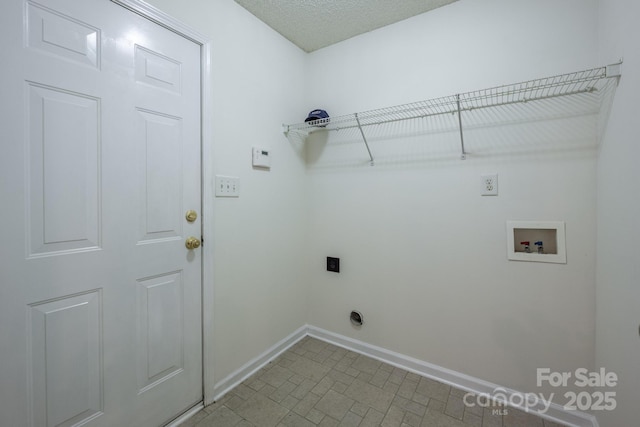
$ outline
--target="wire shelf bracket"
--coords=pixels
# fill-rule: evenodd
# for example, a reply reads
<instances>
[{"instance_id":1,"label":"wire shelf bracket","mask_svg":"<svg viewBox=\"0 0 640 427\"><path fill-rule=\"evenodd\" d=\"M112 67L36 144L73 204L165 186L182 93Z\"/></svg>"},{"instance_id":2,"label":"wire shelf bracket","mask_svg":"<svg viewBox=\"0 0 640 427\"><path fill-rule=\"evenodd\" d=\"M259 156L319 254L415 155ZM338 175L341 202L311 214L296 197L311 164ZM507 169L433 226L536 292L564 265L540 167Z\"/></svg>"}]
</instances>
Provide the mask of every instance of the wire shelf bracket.
<instances>
[{"instance_id":1,"label":"wire shelf bracket","mask_svg":"<svg viewBox=\"0 0 640 427\"><path fill-rule=\"evenodd\" d=\"M370 158L370 165L373 166L374 164L374 159L373 157L368 143L361 125L358 115L358 113L354 113L355 119L357 123L357 125L362 137Z\"/></svg>"},{"instance_id":2,"label":"wire shelf bracket","mask_svg":"<svg viewBox=\"0 0 640 427\"><path fill-rule=\"evenodd\" d=\"M466 154L464 144L464 139L462 121L462 114L460 104L460 96L459 93L456 97L457 108L459 128L461 144L461 160L465 160L466 158Z\"/></svg>"},{"instance_id":3,"label":"wire shelf bracket","mask_svg":"<svg viewBox=\"0 0 640 427\"><path fill-rule=\"evenodd\" d=\"M357 128L363 140L370 159L370 164L374 166L374 159L364 131L364 127L449 114L457 114L461 148L461 159L465 160L468 154L465 150L462 113L475 110L575 95L592 93L602 90L610 78L620 80L622 59L618 63L596 68L479 90L389 107L301 123L282 125L282 131L287 136L294 134L304 138L315 132L323 132Z\"/></svg>"}]
</instances>

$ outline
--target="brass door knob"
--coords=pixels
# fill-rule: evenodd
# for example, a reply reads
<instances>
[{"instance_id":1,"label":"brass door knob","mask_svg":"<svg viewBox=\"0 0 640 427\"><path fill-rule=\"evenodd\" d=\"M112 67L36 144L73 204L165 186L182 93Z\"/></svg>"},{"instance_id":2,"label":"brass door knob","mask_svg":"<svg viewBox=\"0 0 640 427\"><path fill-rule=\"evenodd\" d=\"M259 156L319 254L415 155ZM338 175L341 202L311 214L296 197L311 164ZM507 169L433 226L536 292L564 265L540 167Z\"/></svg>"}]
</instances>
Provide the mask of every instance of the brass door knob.
<instances>
[{"instance_id":1,"label":"brass door knob","mask_svg":"<svg viewBox=\"0 0 640 427\"><path fill-rule=\"evenodd\" d=\"M200 240L197 238L192 236L186 239L185 244L186 248L190 250L199 248L201 244Z\"/></svg>"},{"instance_id":2,"label":"brass door knob","mask_svg":"<svg viewBox=\"0 0 640 427\"><path fill-rule=\"evenodd\" d=\"M194 210L188 210L185 215L186 220L191 223L195 221L196 220L198 216L196 211Z\"/></svg>"}]
</instances>

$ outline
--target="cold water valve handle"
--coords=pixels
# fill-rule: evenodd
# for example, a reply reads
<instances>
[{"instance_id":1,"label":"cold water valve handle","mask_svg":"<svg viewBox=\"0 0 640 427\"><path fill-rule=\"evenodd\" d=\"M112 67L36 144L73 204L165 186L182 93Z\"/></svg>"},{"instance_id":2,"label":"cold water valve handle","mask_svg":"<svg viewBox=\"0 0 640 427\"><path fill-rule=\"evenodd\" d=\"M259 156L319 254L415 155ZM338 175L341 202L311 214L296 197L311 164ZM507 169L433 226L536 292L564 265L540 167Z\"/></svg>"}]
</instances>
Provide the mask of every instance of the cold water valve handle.
<instances>
[{"instance_id":1,"label":"cold water valve handle","mask_svg":"<svg viewBox=\"0 0 640 427\"><path fill-rule=\"evenodd\" d=\"M522 245L524 245L524 250L526 253L530 253L530 241L524 241L519 243Z\"/></svg>"},{"instance_id":2,"label":"cold water valve handle","mask_svg":"<svg viewBox=\"0 0 640 427\"><path fill-rule=\"evenodd\" d=\"M542 241L538 241L533 244L537 246L537 252L540 254L544 253L543 252L543 243Z\"/></svg>"}]
</instances>

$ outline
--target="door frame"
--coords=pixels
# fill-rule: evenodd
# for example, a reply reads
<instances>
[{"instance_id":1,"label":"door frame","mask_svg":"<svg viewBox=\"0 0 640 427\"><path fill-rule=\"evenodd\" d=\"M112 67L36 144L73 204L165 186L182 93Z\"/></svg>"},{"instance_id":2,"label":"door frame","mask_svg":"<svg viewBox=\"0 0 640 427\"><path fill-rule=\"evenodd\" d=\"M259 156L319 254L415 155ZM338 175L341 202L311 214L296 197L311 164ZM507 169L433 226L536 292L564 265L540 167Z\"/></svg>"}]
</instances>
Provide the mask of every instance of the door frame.
<instances>
[{"instance_id":1,"label":"door frame","mask_svg":"<svg viewBox=\"0 0 640 427\"><path fill-rule=\"evenodd\" d=\"M212 122L206 118L211 116L212 107L210 86L211 78L211 41L205 36L186 25L175 18L141 0L109 0L191 41L200 46L200 65L201 73L200 92L201 100L200 111L201 135L200 139L201 149L201 195L202 253L202 286L201 290L202 306L202 360L203 376L202 381L204 406L214 402L213 350L214 332L213 323L214 296L213 267L213 220L213 198L204 196L213 194L213 189L212 151Z\"/></svg>"}]
</instances>

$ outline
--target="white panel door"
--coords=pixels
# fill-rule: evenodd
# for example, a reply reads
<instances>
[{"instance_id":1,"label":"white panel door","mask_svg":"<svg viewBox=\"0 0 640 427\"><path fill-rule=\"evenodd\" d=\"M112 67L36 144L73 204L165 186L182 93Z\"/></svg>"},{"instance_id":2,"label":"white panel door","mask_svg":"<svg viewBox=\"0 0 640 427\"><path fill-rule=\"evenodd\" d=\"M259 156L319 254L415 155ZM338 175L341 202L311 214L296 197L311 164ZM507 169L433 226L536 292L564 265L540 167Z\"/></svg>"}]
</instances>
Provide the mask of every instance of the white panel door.
<instances>
[{"instance_id":1,"label":"white panel door","mask_svg":"<svg viewBox=\"0 0 640 427\"><path fill-rule=\"evenodd\" d=\"M156 426L164 424L202 400L201 276L202 264L200 249L186 249L185 239L201 236L200 46L107 0L6 0L0 6L0 30L2 63L0 109L1 150L0 161L0 426ZM184 214L190 209L199 213L196 221L188 221Z\"/></svg>"}]
</instances>

